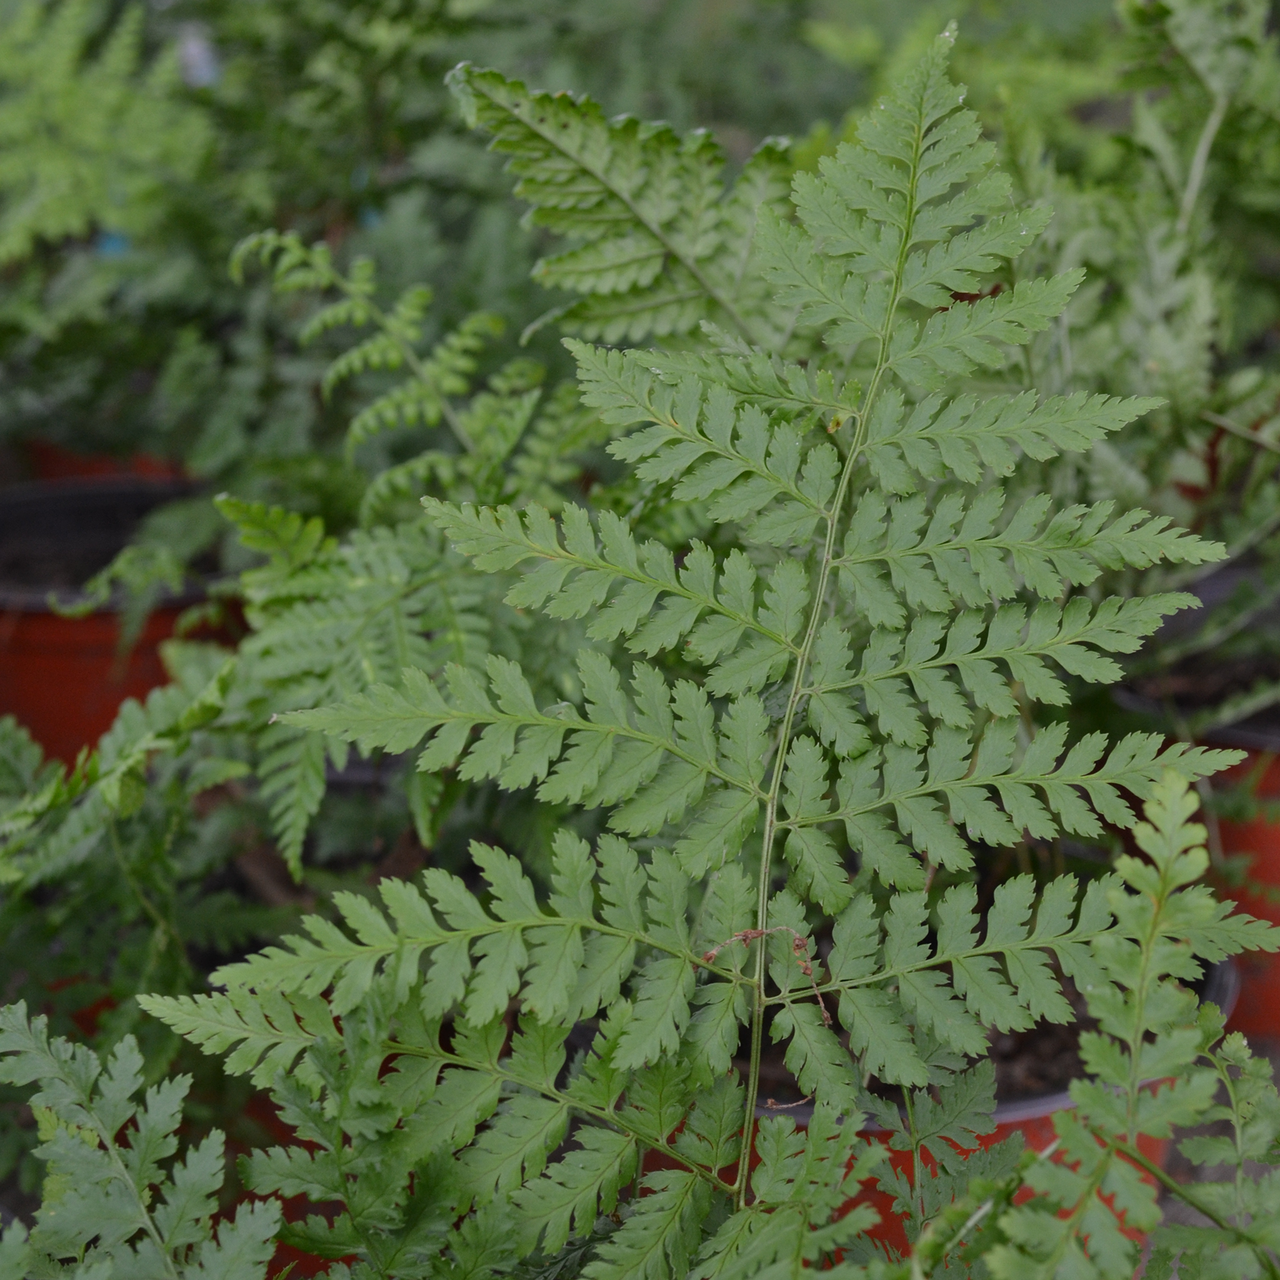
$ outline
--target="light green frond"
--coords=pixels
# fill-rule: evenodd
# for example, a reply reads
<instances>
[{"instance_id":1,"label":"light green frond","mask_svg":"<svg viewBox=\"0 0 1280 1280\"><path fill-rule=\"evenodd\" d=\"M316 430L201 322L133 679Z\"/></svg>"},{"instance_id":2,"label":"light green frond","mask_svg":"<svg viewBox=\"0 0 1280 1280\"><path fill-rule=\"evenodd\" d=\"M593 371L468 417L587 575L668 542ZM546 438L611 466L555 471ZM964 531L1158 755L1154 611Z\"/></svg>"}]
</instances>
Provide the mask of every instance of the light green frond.
<instances>
[{"instance_id":1,"label":"light green frond","mask_svg":"<svg viewBox=\"0 0 1280 1280\"><path fill-rule=\"evenodd\" d=\"M467 394L482 349L503 328L499 318L487 313L475 313L439 341L426 356L414 361L410 377L373 401L353 418L348 430L347 449L352 449L380 432L420 424L435 426L447 411L449 397ZM367 369L398 369L406 365L421 331L416 314L400 315L398 309L388 320L400 327L392 334L379 333L346 353L332 365L325 378L326 391L342 380Z\"/></svg>"},{"instance_id":2,"label":"light green frond","mask_svg":"<svg viewBox=\"0 0 1280 1280\"><path fill-rule=\"evenodd\" d=\"M715 669L707 685L716 696L754 691L779 675L798 652L797 639L807 598L803 570L793 561L783 561L763 585L746 556L734 550L720 567L708 547L696 542L678 571L671 550L653 539L638 546L625 522L608 511L599 513L597 535L585 510L566 506L559 525L539 506L524 510L455 508L428 499L427 508L456 549L487 571L511 568L533 559L536 563L507 594L506 601L517 608L540 608L553 617L593 617L587 635L602 642L623 638L628 648L651 656L686 641L688 656Z\"/></svg>"},{"instance_id":3,"label":"light green frond","mask_svg":"<svg viewBox=\"0 0 1280 1280\"><path fill-rule=\"evenodd\" d=\"M587 651L578 662L587 704L583 713L563 704L540 711L527 681L514 663L495 657L488 660L488 688L468 669L451 665L446 674L447 696L422 674L406 670L404 692L380 685L333 709L292 713L283 719L289 723L336 734L368 750L376 746L404 752L434 734L418 761L425 772L459 764L460 777L497 779L502 787L513 790L541 781L538 794L550 802L616 806L609 820L614 829L630 833L655 832L697 803L710 779L760 796L759 782L735 756L731 739L716 730L716 717L704 691L686 680L670 689L655 668L636 665L629 693L620 674L599 655Z\"/></svg>"},{"instance_id":4,"label":"light green frond","mask_svg":"<svg viewBox=\"0 0 1280 1280\"><path fill-rule=\"evenodd\" d=\"M909 851L914 848L942 866L969 867L973 854L957 828L963 825L974 839L997 845L1014 844L1024 830L1036 838L1051 838L1061 831L1093 838L1102 833L1098 817L1125 828L1135 820L1121 791L1146 797L1165 769L1174 766L1195 777L1214 771L1231 757L1178 743L1166 745L1157 734L1131 734L1108 749L1104 734L1088 735L1066 750L1066 726L1060 723L1044 728L1015 764L1016 721L990 722L975 750L966 732L939 729L927 753L895 745L873 750L840 766L836 800L829 813L788 820L783 826L801 828L840 817L850 845L864 865L888 883L912 888L922 883L922 871Z\"/></svg>"},{"instance_id":5,"label":"light green frond","mask_svg":"<svg viewBox=\"0 0 1280 1280\"><path fill-rule=\"evenodd\" d=\"M727 195L722 175L725 158L709 134L700 130L681 138L666 126L645 125L629 116L608 120L597 105L584 98L531 92L521 83L462 64L447 79L469 123L491 132L493 148L511 156L508 166L519 178L514 194L532 206L532 220L579 243L538 262L534 273L543 283L583 294L582 300L558 312L559 323L586 336L612 342L688 332L706 317L729 323L746 337L752 337L761 299L748 281L757 212L762 201L782 204L783 158L776 144L762 147L740 180L742 191Z\"/></svg>"},{"instance_id":6,"label":"light green frond","mask_svg":"<svg viewBox=\"0 0 1280 1280\"><path fill-rule=\"evenodd\" d=\"M1155 407L1158 401L1079 393L1038 402L1033 393L979 399L968 395L949 400L937 394L923 398L907 414L900 393L889 392L878 401L868 420L866 459L874 479L891 494L910 495L927 482L951 476L969 485L980 484L988 467L997 475L1010 475L1020 452L1041 461L1067 451L1080 452Z\"/></svg>"},{"instance_id":7,"label":"light green frond","mask_svg":"<svg viewBox=\"0 0 1280 1280\"><path fill-rule=\"evenodd\" d=\"M841 585L872 626L900 630L906 625L908 609L932 614L1014 599L1023 588L1047 600L1059 599L1065 587L1088 586L1104 571L1128 566L1145 568L1160 561L1195 564L1218 558L1220 549L1162 518L1131 510L1113 518L1114 503L1071 506L1053 514L1050 498L1038 494L1021 505L1008 522L1001 520L1005 499L1001 490L991 488L966 504L960 493L945 494L930 505L920 494L890 503L879 494L868 494L854 514L839 561Z\"/></svg>"}]
</instances>

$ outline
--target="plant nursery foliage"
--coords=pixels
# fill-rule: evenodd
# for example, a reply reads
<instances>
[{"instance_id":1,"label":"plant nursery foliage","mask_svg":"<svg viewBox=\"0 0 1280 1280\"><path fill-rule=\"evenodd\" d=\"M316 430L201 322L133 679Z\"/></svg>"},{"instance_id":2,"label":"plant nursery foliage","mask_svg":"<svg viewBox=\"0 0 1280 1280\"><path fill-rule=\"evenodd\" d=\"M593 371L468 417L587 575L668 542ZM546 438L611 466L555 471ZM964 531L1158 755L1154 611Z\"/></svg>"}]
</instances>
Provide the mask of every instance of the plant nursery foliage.
<instances>
[{"instance_id":1,"label":"plant nursery foliage","mask_svg":"<svg viewBox=\"0 0 1280 1280\"><path fill-rule=\"evenodd\" d=\"M1147 1034L1187 1022L1190 998L1162 979L1266 939L1267 930L1188 885L1203 869L1185 786L1225 758L1148 735L1069 741L1064 723L1034 729L1024 707L1067 700L1062 676L1102 684L1185 597L1091 598L1065 591L1113 566L1207 562L1219 549L1162 521L1041 505L1004 520L999 486L1020 453L1043 459L1091 444L1153 406L1150 401L980 393L972 379L1054 321L1080 280L1075 271L964 302L1045 226L1042 211L1019 211L946 70L946 37L867 118L858 141L793 186L794 219L766 206L743 240L731 217L736 191L655 208L643 184L697 147L562 99L548 105L488 73L458 72L464 94L484 86L500 145L517 151L527 193L585 246L625 236L648 253L644 273L598 284L586 252L576 266L586 297L630 298L642 332L685 332L714 317L706 342L661 354L573 345L584 399L619 433L611 449L650 491L700 503L707 536L673 548L611 512L426 501L430 520L479 570L503 573L509 604L585 624L574 697L548 700L513 657L456 660L439 679L418 665L326 709L288 713L283 724L417 757L419 772L536 791L546 804L603 812L608 830L593 843L562 831L545 903L514 858L488 845L471 849L485 890L431 867L423 887L383 880L381 909L357 894L336 899L340 922L310 919L306 934L217 972L218 994L141 1001L170 1026L278 1093L313 1150L269 1153L248 1166L255 1190L346 1202L347 1214L288 1229L294 1243L385 1275L432 1275L440 1266L501 1272L570 1247L586 1276L747 1275L837 1257L874 1266L869 1210L831 1217L884 1156L852 1120L870 1109L916 1153L988 1128L991 1077L964 1065L986 1051L985 1031L1071 1017L1058 983L1066 973L1106 1011L1077 1128L1063 1131L1076 1182L1058 1165L1033 1166L1029 1184L1075 1208L1042 1259L1017 1210L1001 1214L993 1266L1068 1264L1124 1275L1134 1259L1100 1195L1149 1218L1150 1191L1115 1153L1212 1100L1203 1083L1144 1090L1219 1040L1210 1024L1176 1049L1148 1049ZM1124 792L1148 799L1152 826L1135 832L1156 870L1132 858L1084 893L1066 876L1036 899L1029 879L1006 884L983 921L966 877L977 846L1134 825ZM774 1117L753 1128L765 1041L775 1043L815 1111L806 1133ZM944 1157L934 1186L899 1187L913 1240L930 1242L966 1185L963 1166ZM871 1099L871 1080L906 1091L907 1121ZM1009 1150L977 1164L1003 1187L1017 1162ZM677 315L661 297L674 283L701 300ZM731 292L715 263L722 250L744 265ZM829 919L833 949L819 961L814 928Z\"/></svg>"},{"instance_id":2,"label":"plant nursery foliage","mask_svg":"<svg viewBox=\"0 0 1280 1280\"><path fill-rule=\"evenodd\" d=\"M1145 858L1125 856L1073 914L1073 886L1062 880L1027 938L1028 884L1013 881L989 918L986 946L963 934L970 903L942 898L938 946L976 969L1004 949L1009 971L1047 945L1074 956L1098 1028L1082 1042L1092 1079L1072 1086L1076 1108L1056 1116L1058 1162L1010 1143L961 1159L991 1127L992 1075L917 1032L932 1087L906 1091L903 1110L848 1083L814 1082L819 1098L803 1130L789 1117L765 1116L753 1128L755 1167L742 1159L743 1087L696 1014L680 1049L649 1048L635 1036L658 967L690 973L699 1010L750 1002L760 991L744 967L755 941L721 932L751 917L751 888L735 868L717 878L692 914L687 881L667 856L644 865L621 839L559 842L555 887L545 905L506 854L478 848L488 907L445 872L428 872L425 890L385 880L381 907L352 895L340 907L351 937L317 919L308 938L219 973L226 995L146 1004L240 1071L268 1079L283 1116L309 1145L256 1152L244 1167L249 1184L264 1198L212 1229L212 1198L221 1174L221 1135L214 1133L170 1166L185 1078L143 1090L136 1047L126 1038L105 1066L11 1005L0 1023L0 1073L15 1084L38 1080L46 1194L33 1231L11 1226L0 1242L0 1276L263 1276L280 1195L338 1204L338 1212L281 1227L281 1238L332 1263L331 1278L580 1273L595 1276L798 1276L813 1265L879 1280L936 1275L1129 1277L1138 1252L1119 1227L1157 1228L1154 1179L1202 1213L1209 1225L1155 1230L1155 1273L1273 1275L1274 1196L1269 1179L1250 1181L1244 1162L1269 1159L1280 1131L1280 1103L1266 1067L1181 985L1210 960L1262 940L1269 926L1227 913L1197 881L1209 863L1186 780L1170 770L1158 784L1133 835ZM839 917L829 969L808 964L808 934L775 924L768 1003L782 1013L821 1009L913 969L893 935L914 925L890 920L882 960L873 920L856 906ZM1225 1121L1226 1134L1182 1143L1192 1161L1226 1167L1224 1180L1183 1187L1145 1159L1136 1139L1211 1120ZM849 1200L877 1174L911 1225L912 1256L894 1264L868 1242L875 1211ZM857 1129L866 1110L882 1123L893 1149L910 1154L913 1178L885 1169L886 1147ZM567 1052L575 1016L604 1006L588 1047ZM506 966L525 974L518 1028L509 1023ZM632 1001L617 991L639 957L647 980Z\"/></svg>"},{"instance_id":3,"label":"plant nursery foliage","mask_svg":"<svg viewBox=\"0 0 1280 1280\"><path fill-rule=\"evenodd\" d=\"M173 1164L184 1079L148 1085L128 1037L103 1061L10 1006L0 1027L0 1078L15 1088L40 1080L45 1199L32 1227L4 1233L0 1276L264 1276L272 1234L328 1262L331 1279L576 1274L599 1280L780 1276L817 1266L852 1276L1129 1277L1138 1251L1120 1228L1155 1226L1154 1178L1214 1224L1159 1237L1151 1266L1203 1274L1275 1274L1271 1183L1243 1173L1280 1135L1280 1107L1266 1070L1185 988L1206 963L1274 940L1270 928L1213 900L1190 784L1237 757L1147 735L1075 734L1059 715L1075 686L1106 686L1187 595L1108 596L1099 585L1124 569L1211 564L1223 549L1158 517L1097 502L1017 501L1018 468L1089 450L1156 406L1155 399L1027 388L1002 374L1068 307L1082 273L1018 274L1010 264L1046 230L1047 210L1021 206L948 71L949 32L867 114L856 139L784 190L781 149L768 143L730 185L712 145L462 66L453 89L512 164L535 219L569 240L538 271L579 298L564 309L579 390L544 393L523 361L472 387L482 316L425 352L421 291L381 306L366 265L339 272L326 250L274 232L249 243L282 288L328 291L313 329L350 325L370 335L331 366L328 383L379 368L396 376L350 427L352 450L405 443L369 488L362 529L336 541L315 518L230 498L221 506L264 562L241 579L253 634L225 667L186 649L186 683L157 693L71 774L44 773L15 745L26 792L3 815L8 874L30 881L91 859L106 836L149 815L157 760L183 799L256 770L283 850L297 861L331 761L348 749L413 754L412 811L427 844L449 789L499 788L557 817L545 884L505 850L477 840L466 867L352 887L275 946L222 965L207 993L181 977L137 1002L163 1025L271 1094L305 1145L254 1152L241 1176L265 1204L213 1223L221 1137L212 1133ZM965 1157L993 1127L987 1032L1071 1019L1062 979L1072 978L1098 1024L1055 1151L1035 1158L1009 1143ZM973 870L985 849L1125 828L1137 849L1100 880L1011 878L980 912ZM1191 1141L1192 1159L1231 1166L1233 1181L1182 1189L1147 1162L1137 1141L1205 1120L1226 1120L1233 1139ZM627 478L594 491L591 509L563 497L570 456L603 441ZM813 1108L803 1127L766 1105L760 1066L775 1049ZM859 1192L873 1178L894 1198L912 1253L891 1257ZM298 1196L335 1210L278 1227L275 1202ZM596 348L590 340L664 340L661 350Z\"/></svg>"}]
</instances>

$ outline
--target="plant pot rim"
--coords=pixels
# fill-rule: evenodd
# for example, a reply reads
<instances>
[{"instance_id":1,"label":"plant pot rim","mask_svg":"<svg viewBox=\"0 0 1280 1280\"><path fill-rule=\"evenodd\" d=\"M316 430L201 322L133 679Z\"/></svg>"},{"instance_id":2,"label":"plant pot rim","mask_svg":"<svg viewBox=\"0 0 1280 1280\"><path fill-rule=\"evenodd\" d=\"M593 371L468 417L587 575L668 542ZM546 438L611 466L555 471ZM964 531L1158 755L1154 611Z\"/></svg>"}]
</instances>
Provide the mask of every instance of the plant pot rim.
<instances>
[{"instance_id":1,"label":"plant pot rim","mask_svg":"<svg viewBox=\"0 0 1280 1280\"><path fill-rule=\"evenodd\" d=\"M36 512L65 504L81 504L93 508L129 499L145 498L151 501L151 509L198 492L198 486L186 480L122 474L109 476L23 482L0 489L0 518L19 516L26 510ZM50 584L30 585L0 583L0 612L8 614L55 615L56 611L50 604L51 597L63 608L75 608L85 603L88 597L81 588ZM182 608L202 600L206 593L198 583L188 581L177 591L162 588L152 603L152 608ZM93 610L93 614L120 612L123 605L122 594L116 589L109 599Z\"/></svg>"}]
</instances>

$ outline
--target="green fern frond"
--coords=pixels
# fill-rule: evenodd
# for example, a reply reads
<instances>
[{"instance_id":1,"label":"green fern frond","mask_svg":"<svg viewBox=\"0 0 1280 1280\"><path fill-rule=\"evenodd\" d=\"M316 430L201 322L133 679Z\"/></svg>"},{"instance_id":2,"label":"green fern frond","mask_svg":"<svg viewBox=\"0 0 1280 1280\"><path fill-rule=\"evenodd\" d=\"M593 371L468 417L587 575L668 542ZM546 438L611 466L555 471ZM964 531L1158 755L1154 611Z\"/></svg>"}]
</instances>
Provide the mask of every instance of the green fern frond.
<instances>
[{"instance_id":1,"label":"green fern frond","mask_svg":"<svg viewBox=\"0 0 1280 1280\"><path fill-rule=\"evenodd\" d=\"M326 789L326 769L330 752L322 735L300 732L283 725L271 725L263 734L257 771L261 784L261 793L268 806L272 831L277 840L280 853L293 876L300 879L303 846L310 823L318 811Z\"/></svg>"},{"instance_id":2,"label":"green fern frond","mask_svg":"<svg viewBox=\"0 0 1280 1280\"><path fill-rule=\"evenodd\" d=\"M148 997L149 1011L273 1089L308 1151L264 1153L251 1167L259 1191L339 1200L336 1215L289 1228L312 1252L408 1272L569 1269L593 1279L792 1276L823 1268L906 1279L913 1262L874 1256L867 1208L837 1219L862 1180L876 1175L933 1263L981 1221L994 1275L1053 1274L1064 1257L1117 1279L1133 1266L1113 1209L1150 1221L1150 1199L1126 1162L1137 1135L1203 1113L1234 1066L1189 1067L1221 1038L1210 1014L1188 1032L1195 962L1273 939L1190 884L1205 865L1185 824L1185 783L1237 758L1146 735L1081 735L1056 714L1082 685L1106 683L1186 596L1106 597L1103 572L1215 560L1222 550L1155 517L1033 498L1010 512L1006 479L1032 461L1087 450L1154 406L1151 400L1039 395L994 375L1065 307L1079 276L1017 280L1007 264L1047 225L1044 212L1019 210L947 68L945 36L864 121L858 142L793 184L792 215L775 198L769 157L727 194L710 143L603 117L594 106L460 67L453 87L512 160L537 221L578 241L541 271L581 297L565 314L580 330L609 336L681 333L679 352L604 351L573 342L588 428L636 478L592 511L523 489L517 451L538 430L532 373L511 367L455 416L461 453L417 458L386 489L443 481L472 489L426 502L428 519L357 537L281 572L253 603L259 634L246 648L264 683L306 692L279 716L280 731L406 754L437 789L489 782L566 811L543 893L513 856L473 842L474 883L431 864L418 886L384 878L374 894L335 894L332 916L213 976L222 992L185 1001ZM1097 1082L1077 1087L1077 1115L1059 1125L1064 1165L1030 1165L1041 1208L1013 1207L1021 1164L1015 1144L961 1160L991 1129L987 1032L1070 1018L1065 979L1094 1000L1102 1038L1084 1041ZM1149 856L1088 885L1014 877L982 903L970 873L990 849L1077 835L1093 841L1130 828ZM474 591L474 615L501 591L521 617L513 641L442 666L447 602L463 588L429 575L427 561L458 577L444 539L494 584ZM813 1109L808 1134L759 1110L767 1038ZM582 624L575 671L541 681L539 646ZM906 1115L874 1092L873 1079L900 1088ZM883 1142L857 1136L866 1110L886 1129ZM911 1160L911 1174L883 1168L886 1144ZM1148 801L1156 828L1134 825L1133 797ZM300 281L329 268L295 257ZM386 621L409 617L413 644Z\"/></svg>"},{"instance_id":3,"label":"green fern frond","mask_svg":"<svg viewBox=\"0 0 1280 1280\"><path fill-rule=\"evenodd\" d=\"M720 319L751 340L761 328L759 286L752 278L753 244L762 209L785 201L783 151L776 142L762 144L730 193L724 188L722 152L707 133L699 130L682 139L667 127L646 125L628 116L610 120L589 100L528 91L522 83L463 64L447 80L469 123L493 134L492 147L511 156L508 167L520 177L515 194L532 206L533 221L580 242L578 246L538 262L534 275L546 284L586 295L557 314L561 324L587 336L612 342L692 331L703 318Z\"/></svg>"},{"instance_id":4,"label":"green fern frond","mask_svg":"<svg viewBox=\"0 0 1280 1280\"><path fill-rule=\"evenodd\" d=\"M223 1135L216 1130L172 1163L190 1077L178 1076L144 1089L143 1060L132 1035L121 1041L105 1064L86 1047L48 1037L45 1018L28 1019L24 1004L0 1009L0 1080L13 1085L38 1085L30 1101L41 1121L42 1144L35 1154L49 1166L44 1199L31 1230L9 1227L0 1252L13 1275L165 1275L180 1280L219 1274L234 1280L264 1280L281 1214L277 1203L241 1205L234 1218L213 1226L224 1175Z\"/></svg>"},{"instance_id":5,"label":"green fern frond","mask_svg":"<svg viewBox=\"0 0 1280 1280\"><path fill-rule=\"evenodd\" d=\"M1024 589L1050 601L1060 597L1064 587L1088 586L1104 571L1130 567L1145 568L1160 561L1197 564L1217 557L1218 548L1161 518L1130 511L1113 518L1114 503L1072 506L1051 514L1051 500L1042 494L1029 498L1001 528L1005 496L994 488L976 496L967 507L961 494L946 494L930 505L920 494L892 503L877 493L867 494L851 521L839 561L841 584L873 626L902 630L909 610L939 614L959 607L978 608L990 600L1012 600Z\"/></svg>"},{"instance_id":6,"label":"green fern frond","mask_svg":"<svg viewBox=\"0 0 1280 1280\"><path fill-rule=\"evenodd\" d=\"M501 320L484 312L468 317L419 360L413 351L420 332L416 323L375 337L345 353L332 365L325 378L326 391L340 381L366 369L411 367L412 376L370 403L353 418L348 429L347 443L350 450L382 431L421 424L433 426L450 413L449 397L467 394L478 363L477 357L489 340L501 332ZM389 326L401 317L394 314L386 320Z\"/></svg>"},{"instance_id":7,"label":"green fern frond","mask_svg":"<svg viewBox=\"0 0 1280 1280\"><path fill-rule=\"evenodd\" d=\"M1072 1083L1076 1109L1054 1117L1066 1167L1032 1166L1026 1181L1045 1198L1040 1209L1011 1208L1000 1221L1002 1239L990 1255L993 1275L1052 1276L1066 1265L1119 1275L1136 1265L1136 1251L1104 1197L1125 1214L1125 1223L1150 1231L1161 1221L1154 1186L1141 1176L1153 1166L1138 1149L1139 1135L1167 1138L1175 1125L1188 1126L1220 1112L1213 1102L1222 1084L1244 1065L1244 1043L1233 1036L1215 1051L1222 1034L1222 1017L1213 1007L1196 1013L1194 996L1179 983L1200 974L1201 964L1252 945L1277 946L1272 926L1244 915L1233 915L1196 881L1208 867L1203 827L1189 821L1200 803L1183 778L1170 770L1150 792L1145 820L1133 829L1144 859L1126 855L1116 863L1120 881L1107 895L1118 929L1095 946L1101 969L1088 989L1089 1011L1099 1019L1099 1030L1081 1035L1082 1052L1094 1078ZM1269 1234L1245 1222L1241 1201L1195 1184L1182 1198L1209 1219L1207 1228L1171 1233L1189 1263L1216 1261L1224 1247L1248 1266L1271 1258ZM1131 947L1142 954L1140 966L1124 963ZM1241 1114L1234 1104L1224 1109L1238 1124ZM1237 1146L1226 1159L1236 1165L1242 1160ZM1257 1095L1252 1081L1241 1093Z\"/></svg>"}]
</instances>

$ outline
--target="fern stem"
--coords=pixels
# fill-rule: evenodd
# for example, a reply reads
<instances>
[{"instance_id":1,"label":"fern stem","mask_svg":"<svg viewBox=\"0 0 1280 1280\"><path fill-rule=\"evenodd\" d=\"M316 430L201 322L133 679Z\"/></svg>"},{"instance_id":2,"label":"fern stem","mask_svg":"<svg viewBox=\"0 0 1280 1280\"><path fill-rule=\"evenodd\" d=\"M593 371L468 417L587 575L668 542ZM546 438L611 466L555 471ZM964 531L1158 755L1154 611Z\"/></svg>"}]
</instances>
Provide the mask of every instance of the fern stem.
<instances>
[{"instance_id":1,"label":"fern stem","mask_svg":"<svg viewBox=\"0 0 1280 1280\"><path fill-rule=\"evenodd\" d=\"M1212 109L1201 131L1192 160L1182 198L1175 233L1182 238L1188 233L1195 206L1203 181L1212 147L1230 104L1230 98L1226 93L1215 96Z\"/></svg>"},{"instance_id":2,"label":"fern stem","mask_svg":"<svg viewBox=\"0 0 1280 1280\"><path fill-rule=\"evenodd\" d=\"M912 242L912 231L917 210L917 188L925 128L917 121L901 242L893 274L883 324L879 334L876 365L861 405L855 414L856 426L827 517L824 545L812 597L807 628L797 657L791 690L779 730L762 836L757 902L757 929L767 932L770 890L772 881L772 854L778 828L778 808L793 724L806 689L808 667L824 613L829 582L835 563L839 527L860 453L865 445L871 412L888 369L891 337L901 297L905 269ZM750 1057L744 1116L744 1140L735 1182L737 1204L740 1209L746 1201L763 1043L765 1000L766 948L762 937L755 958L755 985Z\"/></svg>"},{"instance_id":3,"label":"fern stem","mask_svg":"<svg viewBox=\"0 0 1280 1280\"><path fill-rule=\"evenodd\" d=\"M925 1219L923 1176L921 1153L921 1140L918 1134L911 1089L904 1089L902 1095L911 1145L912 1161L912 1213L918 1213L917 1235L923 1227Z\"/></svg>"},{"instance_id":4,"label":"fern stem","mask_svg":"<svg viewBox=\"0 0 1280 1280\"><path fill-rule=\"evenodd\" d=\"M1243 1131L1245 1122L1235 1081L1226 1066L1216 1058L1210 1057L1227 1094L1232 1117L1232 1132L1233 1142L1236 1152L1236 1167L1234 1181L1237 1222L1241 1223L1245 1222L1246 1208L1244 1202L1245 1152L1243 1142Z\"/></svg>"},{"instance_id":5,"label":"fern stem","mask_svg":"<svg viewBox=\"0 0 1280 1280\"><path fill-rule=\"evenodd\" d=\"M172 1280L180 1280L179 1274L163 1238L154 1221L146 1200L137 1187L132 1176L120 1157L113 1132L107 1132L86 1099L84 1109L93 1121L95 1131L116 1175L117 1180L125 1186L135 1203L145 1231L152 1241L164 1269L164 1274Z\"/></svg>"},{"instance_id":6,"label":"fern stem","mask_svg":"<svg viewBox=\"0 0 1280 1280\"><path fill-rule=\"evenodd\" d=\"M1134 1004L1131 1024L1136 1030L1133 1035L1127 1038L1130 1060L1126 1102L1126 1127L1128 1143L1134 1143L1138 1132L1137 1113L1138 1097L1142 1082L1142 1052L1145 1042L1145 1030L1147 1023L1145 1008L1152 983L1159 980L1153 954L1160 938L1163 913L1173 888L1168 881L1170 865L1166 864L1161 871L1159 894L1154 904L1146 937L1140 941L1140 962L1138 978L1132 985Z\"/></svg>"},{"instance_id":7,"label":"fern stem","mask_svg":"<svg viewBox=\"0 0 1280 1280\"><path fill-rule=\"evenodd\" d=\"M1218 1228L1234 1237L1237 1242L1251 1249L1270 1277L1280 1280L1280 1269L1268 1249L1254 1241L1247 1231L1233 1223L1192 1191L1189 1186L1179 1182L1158 1165L1152 1162L1134 1144L1118 1141L1090 1125L1088 1130L1113 1151L1123 1156L1194 1210L1213 1222Z\"/></svg>"},{"instance_id":8,"label":"fern stem","mask_svg":"<svg viewBox=\"0 0 1280 1280\"><path fill-rule=\"evenodd\" d=\"M875 383L873 379L842 474L828 517L825 542L806 631L797 659L791 690L778 734L771 782L766 804L757 895L757 929L767 932L770 889L772 880L772 851L778 828L778 808L792 728L805 688L805 675L823 616L828 582L833 566L839 519L858 456L865 441L867 410ZM744 1144L735 1181L738 1208L744 1206L754 1131L754 1113L759 1091L759 1070L763 1047L764 993L767 949L761 937L755 959L755 986L750 1063L744 1119ZM881 376L888 341L881 344L881 365L876 376Z\"/></svg>"}]
</instances>

